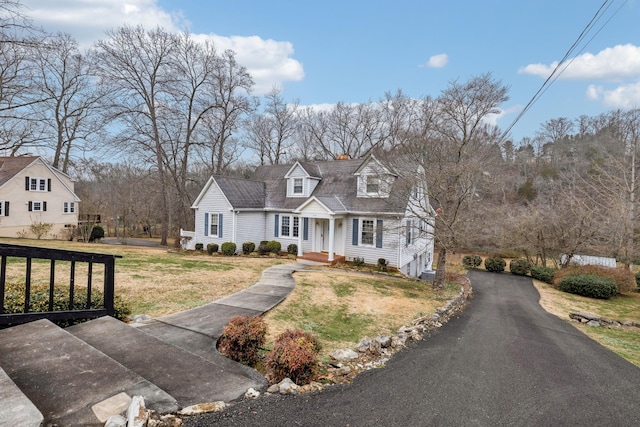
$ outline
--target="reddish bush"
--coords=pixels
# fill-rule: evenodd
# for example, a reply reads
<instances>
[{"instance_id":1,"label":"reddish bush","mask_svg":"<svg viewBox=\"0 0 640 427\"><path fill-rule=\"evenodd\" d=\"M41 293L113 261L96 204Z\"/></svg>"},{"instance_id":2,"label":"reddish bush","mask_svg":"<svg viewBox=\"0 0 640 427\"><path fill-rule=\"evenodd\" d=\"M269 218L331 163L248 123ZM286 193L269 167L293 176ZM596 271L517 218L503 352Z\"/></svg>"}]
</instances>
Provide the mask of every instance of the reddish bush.
<instances>
[{"instance_id":1,"label":"reddish bush","mask_svg":"<svg viewBox=\"0 0 640 427\"><path fill-rule=\"evenodd\" d=\"M573 275L585 275L592 274L600 277L612 279L617 284L618 292L623 293L634 292L637 288L634 274L630 271L624 268L613 268L590 265L585 266L575 266L561 269L555 271L554 280L554 287L558 289L558 285L566 276Z\"/></svg>"},{"instance_id":2,"label":"reddish bush","mask_svg":"<svg viewBox=\"0 0 640 427\"><path fill-rule=\"evenodd\" d=\"M255 368L259 358L259 348L265 344L266 340L267 326L263 318L258 316L251 317L247 316L235 316L225 327L221 336L218 342L218 348L220 352L231 359Z\"/></svg>"},{"instance_id":3,"label":"reddish bush","mask_svg":"<svg viewBox=\"0 0 640 427\"><path fill-rule=\"evenodd\" d=\"M288 330L279 335L276 339L273 350L268 355L266 361L266 366L272 382L276 383L285 378L289 378L297 384L305 384L312 380L316 374L317 366L317 355L321 348L319 341L316 337L300 329Z\"/></svg>"}]
</instances>

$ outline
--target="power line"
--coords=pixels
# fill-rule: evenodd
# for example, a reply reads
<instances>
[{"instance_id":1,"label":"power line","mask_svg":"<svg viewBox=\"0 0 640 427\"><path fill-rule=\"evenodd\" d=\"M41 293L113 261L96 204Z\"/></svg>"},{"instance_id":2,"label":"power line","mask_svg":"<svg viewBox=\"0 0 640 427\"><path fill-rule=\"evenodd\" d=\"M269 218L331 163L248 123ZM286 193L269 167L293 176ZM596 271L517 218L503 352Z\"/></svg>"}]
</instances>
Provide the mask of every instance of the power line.
<instances>
[{"instance_id":1,"label":"power line","mask_svg":"<svg viewBox=\"0 0 640 427\"><path fill-rule=\"evenodd\" d=\"M514 126L533 105L560 76L576 58L576 55L565 65L568 59L577 48L587 35L601 19L613 4L616 0L605 0L574 42L562 58L556 65L553 70L537 91L518 115L502 134L500 139L505 138ZM582 47L578 52L579 55L620 10L628 0L624 0L618 9L616 9L613 13L598 29L595 33Z\"/></svg>"}]
</instances>

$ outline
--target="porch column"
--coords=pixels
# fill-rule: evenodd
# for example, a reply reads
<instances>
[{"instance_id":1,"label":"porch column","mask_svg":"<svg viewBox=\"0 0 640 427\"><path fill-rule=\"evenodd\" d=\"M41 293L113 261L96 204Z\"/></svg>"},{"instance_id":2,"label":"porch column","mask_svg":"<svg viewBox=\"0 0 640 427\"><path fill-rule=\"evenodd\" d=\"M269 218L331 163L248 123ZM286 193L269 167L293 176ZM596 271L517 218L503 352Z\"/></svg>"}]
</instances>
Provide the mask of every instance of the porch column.
<instances>
[{"instance_id":1,"label":"porch column","mask_svg":"<svg viewBox=\"0 0 640 427\"><path fill-rule=\"evenodd\" d=\"M304 218L300 217L298 225L299 225L298 232L298 247L297 256L300 257L303 255L303 244L304 224Z\"/></svg>"},{"instance_id":2,"label":"porch column","mask_svg":"<svg viewBox=\"0 0 640 427\"><path fill-rule=\"evenodd\" d=\"M329 246L328 261L331 262L334 260L334 243L335 237L334 239L335 227L335 218L332 216L329 221Z\"/></svg>"}]
</instances>

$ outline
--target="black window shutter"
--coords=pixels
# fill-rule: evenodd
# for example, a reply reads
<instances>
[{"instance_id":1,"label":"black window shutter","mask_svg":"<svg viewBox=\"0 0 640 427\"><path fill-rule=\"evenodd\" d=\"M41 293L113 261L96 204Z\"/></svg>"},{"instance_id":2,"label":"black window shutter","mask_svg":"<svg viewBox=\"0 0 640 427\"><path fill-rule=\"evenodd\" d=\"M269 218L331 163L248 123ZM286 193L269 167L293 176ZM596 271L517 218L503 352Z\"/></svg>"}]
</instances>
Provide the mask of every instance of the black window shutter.
<instances>
[{"instance_id":1,"label":"black window shutter","mask_svg":"<svg viewBox=\"0 0 640 427\"><path fill-rule=\"evenodd\" d=\"M47 181L47 191L49 191L50 193L51 189L51 180L50 177Z\"/></svg>"},{"instance_id":2,"label":"black window shutter","mask_svg":"<svg viewBox=\"0 0 640 427\"><path fill-rule=\"evenodd\" d=\"M278 237L279 235L278 231L279 221L279 215L277 214L275 215L274 228L274 237Z\"/></svg>"},{"instance_id":3,"label":"black window shutter","mask_svg":"<svg viewBox=\"0 0 640 427\"><path fill-rule=\"evenodd\" d=\"M28 203L28 210L30 213L33 209L33 203L34 202L30 201Z\"/></svg>"},{"instance_id":4,"label":"black window shutter","mask_svg":"<svg viewBox=\"0 0 640 427\"><path fill-rule=\"evenodd\" d=\"M411 221L407 220L406 225L406 231L405 242L405 246L408 246L411 242L411 235L410 222Z\"/></svg>"},{"instance_id":5,"label":"black window shutter","mask_svg":"<svg viewBox=\"0 0 640 427\"><path fill-rule=\"evenodd\" d=\"M30 190L30 178L31 177L27 176L25 178L25 190L28 191Z\"/></svg>"},{"instance_id":6,"label":"black window shutter","mask_svg":"<svg viewBox=\"0 0 640 427\"><path fill-rule=\"evenodd\" d=\"M5 201L4 212L4 216L9 216L9 201Z\"/></svg>"},{"instance_id":7,"label":"black window shutter","mask_svg":"<svg viewBox=\"0 0 640 427\"><path fill-rule=\"evenodd\" d=\"M223 214L221 213L219 214L218 225L218 237L221 238L223 237Z\"/></svg>"},{"instance_id":8,"label":"black window shutter","mask_svg":"<svg viewBox=\"0 0 640 427\"><path fill-rule=\"evenodd\" d=\"M204 217L204 235L207 236L209 235L209 226L208 222L209 218L209 214L205 212Z\"/></svg>"},{"instance_id":9,"label":"black window shutter","mask_svg":"<svg viewBox=\"0 0 640 427\"><path fill-rule=\"evenodd\" d=\"M353 247L358 245L359 235L358 229L359 219L355 218L353 220L352 240L352 242Z\"/></svg>"},{"instance_id":10,"label":"black window shutter","mask_svg":"<svg viewBox=\"0 0 640 427\"><path fill-rule=\"evenodd\" d=\"M303 220L303 240L308 240L308 228L309 222L307 217L304 217Z\"/></svg>"},{"instance_id":11,"label":"black window shutter","mask_svg":"<svg viewBox=\"0 0 640 427\"><path fill-rule=\"evenodd\" d=\"M47 203L48 202L44 201L42 203L42 209L43 211L47 211Z\"/></svg>"},{"instance_id":12,"label":"black window shutter","mask_svg":"<svg viewBox=\"0 0 640 427\"><path fill-rule=\"evenodd\" d=\"M382 248L383 240L383 220L377 220L376 229L376 248Z\"/></svg>"}]
</instances>

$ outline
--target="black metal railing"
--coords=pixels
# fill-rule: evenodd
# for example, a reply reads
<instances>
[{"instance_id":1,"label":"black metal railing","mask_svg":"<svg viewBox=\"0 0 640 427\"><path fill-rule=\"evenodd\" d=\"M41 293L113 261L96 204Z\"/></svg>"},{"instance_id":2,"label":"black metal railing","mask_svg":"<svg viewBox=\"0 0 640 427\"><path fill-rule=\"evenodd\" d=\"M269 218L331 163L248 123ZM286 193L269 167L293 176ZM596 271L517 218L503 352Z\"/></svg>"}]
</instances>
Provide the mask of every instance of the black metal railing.
<instances>
[{"instance_id":1,"label":"black metal railing","mask_svg":"<svg viewBox=\"0 0 640 427\"><path fill-rule=\"evenodd\" d=\"M0 243L0 325L15 325L45 318L54 321L88 319L114 314L114 285L115 259L122 256L57 249L17 245ZM24 260L24 273L20 278L20 284L24 283L24 305L21 313L8 312L5 302L7 279L7 267L9 258L14 262L13 257ZM50 260L48 279L49 284L48 303L44 311L40 310L36 312L32 310L32 278L33 260ZM62 262L69 267L68 293L65 294L64 309L57 309L54 294L56 287L61 288L56 283L56 262ZM103 306L93 308L92 293L95 278L94 267L95 263L103 265ZM74 300L76 296L76 268L78 263L84 263L83 274L87 277L86 288L86 302L81 308L77 307L78 303Z\"/></svg>"}]
</instances>

